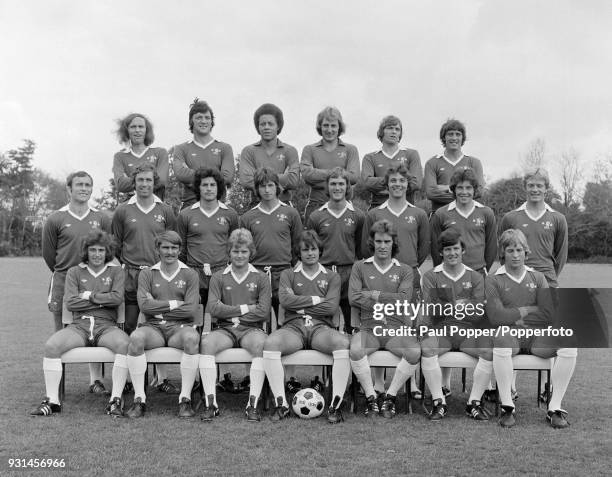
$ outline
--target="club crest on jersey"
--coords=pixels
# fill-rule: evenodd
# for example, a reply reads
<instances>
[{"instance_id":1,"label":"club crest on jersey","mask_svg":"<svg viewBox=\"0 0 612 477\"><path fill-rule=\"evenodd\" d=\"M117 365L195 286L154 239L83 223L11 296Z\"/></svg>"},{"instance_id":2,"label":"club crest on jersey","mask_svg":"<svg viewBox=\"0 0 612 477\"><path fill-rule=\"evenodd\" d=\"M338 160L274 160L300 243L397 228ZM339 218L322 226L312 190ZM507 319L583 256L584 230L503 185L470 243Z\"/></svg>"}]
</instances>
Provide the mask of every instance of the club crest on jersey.
<instances>
[{"instance_id":1,"label":"club crest on jersey","mask_svg":"<svg viewBox=\"0 0 612 477\"><path fill-rule=\"evenodd\" d=\"M320 289L324 289L327 287L328 283L328 281L324 279L320 279L322 280L317 280L317 285Z\"/></svg>"},{"instance_id":2,"label":"club crest on jersey","mask_svg":"<svg viewBox=\"0 0 612 477\"><path fill-rule=\"evenodd\" d=\"M391 274L393 275L389 275L389 279L393 282L398 282L399 280L399 275L397 274Z\"/></svg>"},{"instance_id":3,"label":"club crest on jersey","mask_svg":"<svg viewBox=\"0 0 612 477\"><path fill-rule=\"evenodd\" d=\"M407 216L409 217L405 217L406 221L410 224L415 223L416 221L414 217L415 216Z\"/></svg>"},{"instance_id":4,"label":"club crest on jersey","mask_svg":"<svg viewBox=\"0 0 612 477\"><path fill-rule=\"evenodd\" d=\"M337 153L337 156L342 159L344 159L348 156L347 155L345 151L341 151Z\"/></svg>"},{"instance_id":5,"label":"club crest on jersey","mask_svg":"<svg viewBox=\"0 0 612 477\"><path fill-rule=\"evenodd\" d=\"M177 287L177 288L181 289L185 287L186 283L184 280L180 279L176 281L175 284Z\"/></svg>"},{"instance_id":6,"label":"club crest on jersey","mask_svg":"<svg viewBox=\"0 0 612 477\"><path fill-rule=\"evenodd\" d=\"M145 159L151 163L154 163L156 160L157 159L156 156L153 155L149 156Z\"/></svg>"},{"instance_id":7,"label":"club crest on jersey","mask_svg":"<svg viewBox=\"0 0 612 477\"><path fill-rule=\"evenodd\" d=\"M346 226L351 226L356 222L350 217L346 217L344 220Z\"/></svg>"},{"instance_id":8,"label":"club crest on jersey","mask_svg":"<svg viewBox=\"0 0 612 477\"><path fill-rule=\"evenodd\" d=\"M212 149L211 150L212 154L217 155L222 151L218 148L214 148Z\"/></svg>"},{"instance_id":9,"label":"club crest on jersey","mask_svg":"<svg viewBox=\"0 0 612 477\"><path fill-rule=\"evenodd\" d=\"M110 286L112 283L112 278L110 277L105 277L101 279L102 283L106 286Z\"/></svg>"},{"instance_id":10,"label":"club crest on jersey","mask_svg":"<svg viewBox=\"0 0 612 477\"><path fill-rule=\"evenodd\" d=\"M91 227L91 228L96 229L96 228L100 228L100 222L96 220L92 220L88 222Z\"/></svg>"},{"instance_id":11,"label":"club crest on jersey","mask_svg":"<svg viewBox=\"0 0 612 477\"><path fill-rule=\"evenodd\" d=\"M462 282L463 288L467 289L471 289L472 287L472 283L469 281L465 282Z\"/></svg>"},{"instance_id":12,"label":"club crest on jersey","mask_svg":"<svg viewBox=\"0 0 612 477\"><path fill-rule=\"evenodd\" d=\"M483 218L477 217L472 220L472 221L475 225L479 227L483 225L484 225L484 220L482 219Z\"/></svg>"},{"instance_id":13,"label":"club crest on jersey","mask_svg":"<svg viewBox=\"0 0 612 477\"><path fill-rule=\"evenodd\" d=\"M250 292L255 292L257 289L257 284L253 282L250 282L246 284L246 286Z\"/></svg>"},{"instance_id":14,"label":"club crest on jersey","mask_svg":"<svg viewBox=\"0 0 612 477\"><path fill-rule=\"evenodd\" d=\"M165 222L165 217L163 215L159 214L158 214L154 216L154 220L159 223Z\"/></svg>"},{"instance_id":15,"label":"club crest on jersey","mask_svg":"<svg viewBox=\"0 0 612 477\"><path fill-rule=\"evenodd\" d=\"M283 161L285 159L285 155L281 153L281 154L278 155L278 159L279 161Z\"/></svg>"},{"instance_id":16,"label":"club crest on jersey","mask_svg":"<svg viewBox=\"0 0 612 477\"><path fill-rule=\"evenodd\" d=\"M532 289L532 290L537 288L537 285L535 283L531 283L531 282L526 284L526 287Z\"/></svg>"},{"instance_id":17,"label":"club crest on jersey","mask_svg":"<svg viewBox=\"0 0 612 477\"><path fill-rule=\"evenodd\" d=\"M218 217L217 220L218 224L223 226L227 224L227 219L226 221L225 217Z\"/></svg>"},{"instance_id":18,"label":"club crest on jersey","mask_svg":"<svg viewBox=\"0 0 612 477\"><path fill-rule=\"evenodd\" d=\"M286 221L288 218L286 214L280 213L276 215L278 216L277 217L280 222Z\"/></svg>"},{"instance_id":19,"label":"club crest on jersey","mask_svg":"<svg viewBox=\"0 0 612 477\"><path fill-rule=\"evenodd\" d=\"M547 230L551 229L553 225L551 221L546 221L541 223L543 226L545 230Z\"/></svg>"}]
</instances>

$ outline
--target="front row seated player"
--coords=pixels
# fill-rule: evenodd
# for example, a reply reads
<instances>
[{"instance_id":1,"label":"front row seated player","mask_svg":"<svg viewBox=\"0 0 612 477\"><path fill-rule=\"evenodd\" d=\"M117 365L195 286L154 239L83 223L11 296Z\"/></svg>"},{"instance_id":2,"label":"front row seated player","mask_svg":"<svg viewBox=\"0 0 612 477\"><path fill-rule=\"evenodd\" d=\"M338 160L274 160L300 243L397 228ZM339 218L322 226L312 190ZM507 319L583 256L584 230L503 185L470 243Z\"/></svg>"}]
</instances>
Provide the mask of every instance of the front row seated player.
<instances>
[{"instance_id":1,"label":"front row seated player","mask_svg":"<svg viewBox=\"0 0 612 477\"><path fill-rule=\"evenodd\" d=\"M361 318L360 331L353 335L350 345L350 357L352 369L363 389L367 400L366 416L380 414L386 418L394 418L396 395L402 385L413 375L421 355L421 346L415 336L395 336L396 332L412 325L411 317L396 314L386 315L379 319L374 314L376 305L392 304L410 302L413 290L413 275L412 268L397 261L394 257L398 250L397 232L391 222L383 219L374 223L369 231L369 246L374 255L367 259L359 261L353 266L349 284L349 299L351 306L359 310ZM401 359L396 368L394 376L386 392L381 408L379 408L372 379L368 355L380 349L386 349Z\"/></svg>"},{"instance_id":2,"label":"front row seated player","mask_svg":"<svg viewBox=\"0 0 612 477\"><path fill-rule=\"evenodd\" d=\"M530 252L525 235L519 229L508 229L500 236L498 249L501 266L494 275L489 275L485 281L485 291L487 300L486 311L489 319L494 326L508 325L512 327L530 329L545 328L553 323L552 299L545 276L541 273L525 265L526 257ZM499 423L502 427L513 427L516 422L514 415L515 408L511 395L511 386L513 371L512 357L520 352L527 352L542 358L556 357L551 373L552 389L552 396L548 406L547 418L553 428L568 428L567 412L561 408L561 403L574 371L577 355L577 348L563 347L571 343L560 343L562 338L542 336L518 339L518 337L501 335L494 338L493 365L497 380L502 410Z\"/></svg>"},{"instance_id":3,"label":"front row seated player","mask_svg":"<svg viewBox=\"0 0 612 477\"><path fill-rule=\"evenodd\" d=\"M443 336L426 336L421 343L422 352L421 369L432 395L433 407L430 419L436 421L441 419L448 413L442 386L442 374L437 357L449 351L462 351L478 359L473 376L473 384L466 411L469 416L478 421L488 421L488 416L481 404L481 397L490 381L492 369L492 352L490 339L485 337L471 338L451 334L450 327L454 326L465 329L481 327L486 324L484 309L484 280L481 274L462 263L466 248L461 235L456 229L450 228L442 232L438 237L436 249L440 251L442 263L425 273L422 280L423 303L429 305L445 307L449 304L453 306L454 313L448 317L443 310L436 310L433 315L428 315L430 321L429 326L438 330L444 330Z\"/></svg>"},{"instance_id":4,"label":"front row seated player","mask_svg":"<svg viewBox=\"0 0 612 477\"><path fill-rule=\"evenodd\" d=\"M349 351L349 338L334 328L333 319L338 310L340 297L341 280L339 275L320 264L319 259L322 252L321 242L314 230L303 231L295 245L301 261L292 269L286 269L281 273L279 289L279 303L285 310L285 321L281 328L269 335L265 341L263 355L264 368L275 400L275 407L270 417L272 421L280 421L289 415L289 408L285 393L284 382L284 373L281 357L303 349L313 349L333 356L332 377L332 401L327 414L328 422L334 424L344 421L340 407L350 374Z\"/></svg>"},{"instance_id":5,"label":"front row seated player","mask_svg":"<svg viewBox=\"0 0 612 477\"><path fill-rule=\"evenodd\" d=\"M129 336L116 326L117 318L117 307L123 302L124 286L123 270L113 261L114 253L111 236L104 231L94 230L87 235L83 243L80 265L71 267L67 272L64 299L65 306L73 315L73 323L56 332L46 341L44 355L43 366L47 396L39 406L33 410L30 414L46 416L61 412L61 404L59 400L59 387L62 376L61 354L75 348L85 346L96 346L107 347L116 354L112 372L112 387L111 398L106 409L107 414L114 416L122 416L122 405L121 396L128 374L127 355Z\"/></svg>"},{"instance_id":6,"label":"front row seated player","mask_svg":"<svg viewBox=\"0 0 612 477\"><path fill-rule=\"evenodd\" d=\"M210 421L220 414L216 399L217 366L215 360L215 354L230 348L240 347L246 349L253 357L250 369L250 395L245 412L248 421L256 422L262 420L257 406L265 378L262 355L266 335L262 328L264 323L269 320L271 301L270 283L267 275L257 270L249 261L256 253L252 235L248 230L242 228L232 231L227 244L231 264L224 269L213 274L210 282L208 302L211 315L217 326L211 333L202 336L199 366L204 392L205 409L201 419L205 421Z\"/></svg>"},{"instance_id":7,"label":"front row seated player","mask_svg":"<svg viewBox=\"0 0 612 477\"><path fill-rule=\"evenodd\" d=\"M180 364L180 370L182 382L179 398L179 417L188 418L195 416L190 397L198 369L200 338L194 320L199 301L199 279L197 273L178 260L181 241L180 237L175 231L166 231L155 237L155 248L161 261L142 271L138 279L137 301L146 320L130 336L127 361L134 388L134 401L126 416L132 418L142 417L146 412L145 375L147 364L144 350L167 346L184 350Z\"/></svg>"}]
</instances>

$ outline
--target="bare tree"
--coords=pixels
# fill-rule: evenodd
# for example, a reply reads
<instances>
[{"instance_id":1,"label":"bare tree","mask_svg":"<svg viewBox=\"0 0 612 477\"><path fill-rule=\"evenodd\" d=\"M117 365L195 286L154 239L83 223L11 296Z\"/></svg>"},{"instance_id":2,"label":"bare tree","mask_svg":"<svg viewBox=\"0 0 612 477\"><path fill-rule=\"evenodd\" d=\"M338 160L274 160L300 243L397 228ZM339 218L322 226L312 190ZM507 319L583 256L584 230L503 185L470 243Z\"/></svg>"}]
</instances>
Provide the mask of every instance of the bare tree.
<instances>
[{"instance_id":1,"label":"bare tree","mask_svg":"<svg viewBox=\"0 0 612 477\"><path fill-rule=\"evenodd\" d=\"M607 153L607 154L600 156L598 160L595 163L593 169L593 181L597 183L602 183L612 181L612 152Z\"/></svg>"},{"instance_id":2,"label":"bare tree","mask_svg":"<svg viewBox=\"0 0 612 477\"><path fill-rule=\"evenodd\" d=\"M545 157L546 144L544 138L537 138L531 142L525 154L523 155L521 164L524 172L533 170L544 167L546 162Z\"/></svg>"},{"instance_id":3,"label":"bare tree","mask_svg":"<svg viewBox=\"0 0 612 477\"><path fill-rule=\"evenodd\" d=\"M574 148L570 148L561 154L559 161L560 163L560 177L561 191L565 207L568 208L573 204L579 202L579 191L581 187L583 178L583 170L581 164L580 154Z\"/></svg>"}]
</instances>

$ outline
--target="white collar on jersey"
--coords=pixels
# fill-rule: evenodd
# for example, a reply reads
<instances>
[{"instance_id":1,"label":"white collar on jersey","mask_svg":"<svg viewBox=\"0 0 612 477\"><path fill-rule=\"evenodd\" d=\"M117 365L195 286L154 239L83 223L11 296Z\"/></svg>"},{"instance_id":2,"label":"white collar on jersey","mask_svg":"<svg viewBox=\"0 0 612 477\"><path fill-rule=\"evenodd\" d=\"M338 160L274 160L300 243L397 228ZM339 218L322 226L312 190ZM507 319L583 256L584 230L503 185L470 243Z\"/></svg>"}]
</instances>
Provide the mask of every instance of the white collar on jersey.
<instances>
[{"instance_id":1,"label":"white collar on jersey","mask_svg":"<svg viewBox=\"0 0 612 477\"><path fill-rule=\"evenodd\" d=\"M168 282L174 279L182 269L188 269L189 267L185 264L179 260L178 263L178 267L176 271L170 276L166 275L161 269L161 262L158 262L149 268L152 270L159 270L162 277Z\"/></svg>"},{"instance_id":2,"label":"white collar on jersey","mask_svg":"<svg viewBox=\"0 0 612 477\"><path fill-rule=\"evenodd\" d=\"M225 209L229 209L229 207L227 205L220 201L218 201L218 208ZM189 207L194 210L200 208L200 202L196 202L191 206ZM216 210L215 211L216 213Z\"/></svg>"},{"instance_id":3,"label":"white collar on jersey","mask_svg":"<svg viewBox=\"0 0 612 477\"><path fill-rule=\"evenodd\" d=\"M374 256L364 259L364 263L372 263L378 271L382 274L387 273L394 265L396 266L400 266L400 262L396 259L392 258L391 262L387 268L385 269L380 268L378 264L374 261Z\"/></svg>"},{"instance_id":4,"label":"white collar on jersey","mask_svg":"<svg viewBox=\"0 0 612 477\"><path fill-rule=\"evenodd\" d=\"M151 147L147 146L141 153L138 153L134 152L131 146L131 144L127 144L129 145L125 148L123 152L127 153L131 153L134 156L140 159L141 158L144 156L149 149Z\"/></svg>"},{"instance_id":5,"label":"white collar on jersey","mask_svg":"<svg viewBox=\"0 0 612 477\"><path fill-rule=\"evenodd\" d=\"M485 206L477 201L473 200L473 205L471 209L468 213L464 215L464 213L459 210L457 206L456 200L449 203L448 208L449 211L453 210L457 210L457 213L462 216L462 217L467 218L473 213L476 208L484 207Z\"/></svg>"},{"instance_id":6,"label":"white collar on jersey","mask_svg":"<svg viewBox=\"0 0 612 477\"><path fill-rule=\"evenodd\" d=\"M443 154L439 154L435 157L440 158L442 158L443 159L453 166L456 166L465 156L466 155L462 153L460 157L454 161L453 161L442 153Z\"/></svg>"},{"instance_id":7,"label":"white collar on jersey","mask_svg":"<svg viewBox=\"0 0 612 477\"><path fill-rule=\"evenodd\" d=\"M230 273L235 281L237 282L235 283L241 284L246 278L249 274L250 273L255 272L253 273L258 273L259 271L250 263L249 262L247 269L247 273L240 279L236 276L232 268L231 264L226 267L223 271L224 272L221 273L226 274Z\"/></svg>"},{"instance_id":8,"label":"white collar on jersey","mask_svg":"<svg viewBox=\"0 0 612 477\"><path fill-rule=\"evenodd\" d=\"M279 200L277 205L274 208L269 211L267 211L261 208L261 202L254 207L253 209L258 209L263 213L270 215L278 209L279 207L284 206L288 206L287 204Z\"/></svg>"},{"instance_id":9,"label":"white collar on jersey","mask_svg":"<svg viewBox=\"0 0 612 477\"><path fill-rule=\"evenodd\" d=\"M546 203L544 203L544 209L540 215L536 216L532 216L527 209L527 202L524 202L523 204L516 209L514 210L518 211L522 211L521 210L525 211L526 215L530 218L535 221L539 220L547 211L552 212L554 211L554 209Z\"/></svg>"},{"instance_id":10,"label":"white collar on jersey","mask_svg":"<svg viewBox=\"0 0 612 477\"><path fill-rule=\"evenodd\" d=\"M328 210L329 213L333 216L338 219L339 218L347 211L345 210L355 211L355 209L351 202L349 201L346 202L346 205L343 210L339 213L338 214L332 210L329 206L329 201L326 203L318 209L319 211Z\"/></svg>"},{"instance_id":11,"label":"white collar on jersey","mask_svg":"<svg viewBox=\"0 0 612 477\"><path fill-rule=\"evenodd\" d=\"M467 271L473 271L471 268L464 264L462 264L463 268L461 272L458 276L454 277L445 271L442 263L437 266L433 268L434 273L442 273L447 277L453 281L455 282L462 278L466 272Z\"/></svg>"},{"instance_id":12,"label":"white collar on jersey","mask_svg":"<svg viewBox=\"0 0 612 477\"><path fill-rule=\"evenodd\" d=\"M213 138L208 142L205 144L203 144L195 140L195 138L192 138L189 142L194 144L203 149L205 149L210 146L214 141L215 143L215 139Z\"/></svg>"},{"instance_id":13,"label":"white collar on jersey","mask_svg":"<svg viewBox=\"0 0 612 477\"><path fill-rule=\"evenodd\" d=\"M67 212L71 215L78 220L82 220L91 212L96 212L99 210L88 206L86 213L82 216L78 216L70 210L69 205L68 203L67 205L66 205L59 209L59 211L66 212Z\"/></svg>"},{"instance_id":14,"label":"white collar on jersey","mask_svg":"<svg viewBox=\"0 0 612 477\"><path fill-rule=\"evenodd\" d=\"M388 200L382 204L377 208L380 209L387 209L394 215L398 217L406 211L408 207L416 207L408 201L406 201L406 205L402 208L402 210L396 213L389 206Z\"/></svg>"},{"instance_id":15,"label":"white collar on jersey","mask_svg":"<svg viewBox=\"0 0 612 477\"><path fill-rule=\"evenodd\" d=\"M390 159L392 159L396 157L401 151L405 151L409 149L408 148L403 146L400 146L394 154L392 155L387 154L382 148L375 152L375 154L377 154L381 153L386 157Z\"/></svg>"},{"instance_id":16,"label":"white collar on jersey","mask_svg":"<svg viewBox=\"0 0 612 477\"><path fill-rule=\"evenodd\" d=\"M516 278L507 272L505 268L505 265L502 265L496 270L495 275L506 275L515 282L520 284L523 280L528 272L532 272L536 271L534 269L530 267L525 265L525 269L524 272L519 279Z\"/></svg>"},{"instance_id":17,"label":"white collar on jersey","mask_svg":"<svg viewBox=\"0 0 612 477\"><path fill-rule=\"evenodd\" d=\"M302 262L298 262L298 263L294 268L294 272L301 272L304 276L310 280L312 280L321 273L323 273L327 274L327 270L326 269L323 265L319 263L318 266L319 264L318 270L312 275L308 275L304 269L303 270L303 266Z\"/></svg>"},{"instance_id":18,"label":"white collar on jersey","mask_svg":"<svg viewBox=\"0 0 612 477\"><path fill-rule=\"evenodd\" d=\"M78 264L79 267L87 270L92 276L96 278L105 272L109 266L110 267L119 266L119 265L114 259L111 261L106 263L104 267L97 273L92 270L86 263L82 262Z\"/></svg>"},{"instance_id":19,"label":"white collar on jersey","mask_svg":"<svg viewBox=\"0 0 612 477\"><path fill-rule=\"evenodd\" d=\"M138 196L134 195L127 201L127 203L132 205L136 205L136 207L144 213L147 214L152 211L155 207L156 203L162 203L162 200L154 194L153 195L154 201L152 205L147 209L146 209L140 205L137 201L137 197Z\"/></svg>"}]
</instances>

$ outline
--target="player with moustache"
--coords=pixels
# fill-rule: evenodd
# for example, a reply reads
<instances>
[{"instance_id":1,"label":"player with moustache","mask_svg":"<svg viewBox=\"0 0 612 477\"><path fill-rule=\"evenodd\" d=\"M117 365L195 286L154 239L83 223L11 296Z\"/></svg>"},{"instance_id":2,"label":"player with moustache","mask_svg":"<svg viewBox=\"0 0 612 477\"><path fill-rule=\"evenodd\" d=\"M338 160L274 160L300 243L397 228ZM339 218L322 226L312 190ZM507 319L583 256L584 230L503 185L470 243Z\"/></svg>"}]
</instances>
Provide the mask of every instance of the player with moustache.
<instances>
[{"instance_id":1,"label":"player with moustache","mask_svg":"<svg viewBox=\"0 0 612 477\"><path fill-rule=\"evenodd\" d=\"M374 208L383 204L389 197L385 176L389 168L403 165L410 173L410 182L406 197L408 201L414 202L414 193L421 188L423 177L423 172L419 154L417 150L399 146L403 133L402 123L398 117L390 115L383 118L376 134L382 145L379 151L366 154L363 159L361 176L365 183L366 187L372 194L370 208Z\"/></svg>"},{"instance_id":2,"label":"player with moustache","mask_svg":"<svg viewBox=\"0 0 612 477\"><path fill-rule=\"evenodd\" d=\"M133 172L136 167L142 164L153 164L159 178L154 190L155 195L163 200L169 177L169 165L168 152L163 148L151 146L155 137L152 123L145 115L138 113L132 113L117 121L118 128L116 133L120 143L124 145L124 149L114 154L113 166L112 170L119 202L123 202L133 196L135 192L133 177Z\"/></svg>"},{"instance_id":3,"label":"player with moustache","mask_svg":"<svg viewBox=\"0 0 612 477\"><path fill-rule=\"evenodd\" d=\"M212 109L206 101L195 98L190 106L188 118L189 129L193 136L191 140L174 147L173 154L173 169L175 177L183 184L182 209L192 206L197 200L197 190L199 186L194 180L197 171L201 169L214 169L220 173L226 188L231 187L235 174L235 169L233 151L229 144L216 140L212 135L212 130L215 125L215 117ZM224 192L220 199L224 201L225 187Z\"/></svg>"}]
</instances>

